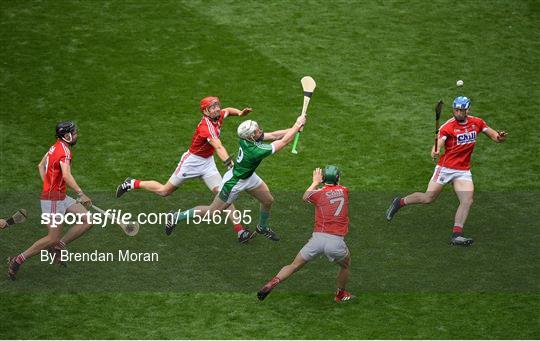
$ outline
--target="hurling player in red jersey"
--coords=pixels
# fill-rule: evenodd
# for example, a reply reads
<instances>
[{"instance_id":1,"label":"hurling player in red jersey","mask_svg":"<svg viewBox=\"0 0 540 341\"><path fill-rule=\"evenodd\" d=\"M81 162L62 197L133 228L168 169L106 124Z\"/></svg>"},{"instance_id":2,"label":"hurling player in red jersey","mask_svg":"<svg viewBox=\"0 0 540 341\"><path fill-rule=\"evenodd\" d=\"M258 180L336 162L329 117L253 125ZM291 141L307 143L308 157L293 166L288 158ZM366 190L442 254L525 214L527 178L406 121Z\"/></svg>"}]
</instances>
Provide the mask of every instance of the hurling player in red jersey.
<instances>
[{"instance_id":1,"label":"hurling player in red jersey","mask_svg":"<svg viewBox=\"0 0 540 341\"><path fill-rule=\"evenodd\" d=\"M81 223L74 225L62 238L62 224L54 226L54 223L47 224L49 234L37 241L25 251L18 255L8 259L8 275L12 280L16 280L16 275L22 263L42 250L47 249L54 255L54 261L60 264L60 254L67 244L79 237L92 227L86 214L88 210L82 205L91 205L91 199L85 195L71 173L71 147L77 143L78 128L73 121L63 121L56 126L56 133L57 141L44 156L38 166L39 172L43 182L43 189L40 196L42 212L42 219L45 214L50 217L54 214L63 216L68 212L79 216ZM66 185L76 192L78 197L77 201L66 195Z\"/></svg>"},{"instance_id":2,"label":"hurling player in red jersey","mask_svg":"<svg viewBox=\"0 0 540 341\"><path fill-rule=\"evenodd\" d=\"M218 194L222 178L216 166L213 155L214 151L226 167L231 168L233 164L232 158L220 141L220 136L223 120L229 116L246 116L252 111L251 107L240 110L232 107L222 109L219 99L215 97L205 97L200 102L200 109L203 115L194 133L189 150L183 154L175 170L165 185L153 180L148 181L135 179L129 177L117 187L116 196L119 197L128 191L136 189L144 189L155 193L161 196L167 196L173 193L180 185L186 181L199 178L203 180L209 189ZM244 243L250 240L253 233L239 223L233 223L239 242ZM230 214L231 217L241 216ZM234 211L234 205L229 210Z\"/></svg>"},{"instance_id":3,"label":"hurling player in red jersey","mask_svg":"<svg viewBox=\"0 0 540 341\"><path fill-rule=\"evenodd\" d=\"M264 300L269 293L280 283L288 278L307 263L320 254L325 254L328 259L341 267L337 277L337 289L334 301L339 302L346 302L355 297L345 290L350 271L350 252L344 240L349 228L348 205L349 189L339 185L340 171L335 165L325 166L324 175L319 167L313 173L313 181L304 194L302 199L315 205L315 220L314 231L310 240L305 244L291 264L285 266L269 281L260 289L257 295L259 300ZM316 189L321 183L325 183L322 188Z\"/></svg>"},{"instance_id":4,"label":"hurling player in red jersey","mask_svg":"<svg viewBox=\"0 0 540 341\"><path fill-rule=\"evenodd\" d=\"M386 214L387 220L391 220L401 207L412 204L428 204L434 202L442 190L445 184L452 183L460 203L456 213L451 241L451 245L458 245L467 246L473 244L473 239L464 237L463 228L473 201L474 186L470 169L470 161L478 134L483 133L496 142L505 142L507 135L503 130L498 132L488 126L482 119L469 115L470 107L470 100L465 96L456 97L453 103L453 117L441 126L438 137L438 146L444 145L445 151L439 160L425 193L419 192L413 193L403 198L398 197L394 198ZM440 150L433 145L431 154L434 159L439 156Z\"/></svg>"}]
</instances>

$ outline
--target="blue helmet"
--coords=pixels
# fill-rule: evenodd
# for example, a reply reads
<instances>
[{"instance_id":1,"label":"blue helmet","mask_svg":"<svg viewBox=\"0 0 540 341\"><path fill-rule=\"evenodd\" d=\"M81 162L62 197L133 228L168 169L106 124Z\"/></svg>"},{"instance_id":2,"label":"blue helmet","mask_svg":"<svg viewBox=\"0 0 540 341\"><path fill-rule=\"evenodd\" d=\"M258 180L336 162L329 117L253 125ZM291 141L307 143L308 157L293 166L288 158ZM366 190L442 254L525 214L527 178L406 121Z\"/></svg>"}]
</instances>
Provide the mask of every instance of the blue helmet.
<instances>
[{"instance_id":1,"label":"blue helmet","mask_svg":"<svg viewBox=\"0 0 540 341\"><path fill-rule=\"evenodd\" d=\"M456 97L453 103L453 108L456 109L460 109L465 110L470 108L470 106L471 102L469 98L464 96L458 96L460 97Z\"/></svg>"}]
</instances>

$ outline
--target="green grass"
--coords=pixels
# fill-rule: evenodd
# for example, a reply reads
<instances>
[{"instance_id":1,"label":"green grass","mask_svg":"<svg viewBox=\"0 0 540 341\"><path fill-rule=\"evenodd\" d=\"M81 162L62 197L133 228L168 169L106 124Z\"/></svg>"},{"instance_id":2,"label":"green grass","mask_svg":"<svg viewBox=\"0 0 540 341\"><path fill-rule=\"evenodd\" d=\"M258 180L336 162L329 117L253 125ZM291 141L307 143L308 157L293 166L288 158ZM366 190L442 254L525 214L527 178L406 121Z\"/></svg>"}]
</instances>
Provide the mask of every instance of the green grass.
<instances>
[{"instance_id":1,"label":"green grass","mask_svg":"<svg viewBox=\"0 0 540 341\"><path fill-rule=\"evenodd\" d=\"M0 194L0 216L25 206L31 215L28 223L0 232L0 257L16 254L45 233L39 225L38 194L42 186L35 167L53 140L53 126L62 119L75 119L80 127L79 143L74 149L73 172L78 182L99 206L121 208L134 213L186 208L212 200L201 182L190 183L169 198L159 198L146 193L131 193L120 200L113 199L115 186L127 176L166 181L189 142L199 118L198 101L206 95L218 95L225 106L254 107L253 117L268 131L292 126L302 102L299 78L311 74L319 84L310 105L309 120L296 156L287 150L264 161L257 173L267 182L277 198L270 223L284 238L277 245L259 238L245 246L237 245L230 227L181 228L167 239L159 226L144 225L136 238L127 238L116 228L96 228L70 246L71 251L156 251L161 255L158 263L73 263L66 269L49 266L34 258L25 264L16 283L0 279L0 338L331 338L535 339L540 338L538 265L540 181L538 120L540 59L540 6L537 1L393 2L260 2L256 1L122 2L33 1L0 3ZM447 244L457 200L449 187L434 205L404 209L390 225L382 217L392 196L425 189L434 167L429 157L433 131L433 106L440 97L446 102L443 118L448 118L457 78L465 81L464 93L473 99L473 112L494 128L509 131L509 142L497 145L480 136L472 161L477 194L465 231L477 240L473 248L455 249ZM313 209L299 200L314 167L333 162L343 168L343 183L351 189L351 232L347 239L353 258L350 288L360 298L350 306L331 303L336 268L324 260L314 262L283 284L262 305L253 298L258 287L293 258L310 234ZM236 152L235 128L241 119L226 119L221 139L230 152ZM257 204L243 195L237 207L257 211Z\"/></svg>"},{"instance_id":2,"label":"green grass","mask_svg":"<svg viewBox=\"0 0 540 341\"><path fill-rule=\"evenodd\" d=\"M531 326L538 326L538 320L534 318L538 297L533 295L479 294L362 294L356 302L349 304L334 304L329 294L285 294L274 293L263 303L257 302L253 295L230 293L173 294L169 293L134 293L130 294L78 294L66 295L38 294L31 297L17 295L9 296L5 301L14 322L10 324L11 328L0 335L4 338L37 338L48 339L62 337L73 339L93 337L109 339L128 338L157 339L181 338L190 339L260 339L316 339L337 337L351 339L374 339L378 338L407 339L449 339L460 338L464 335L472 339L522 339L535 338L537 334ZM452 313L440 307L452 307ZM77 328L73 327L72 322L77 320ZM67 314L71 319L61 318Z\"/></svg>"}]
</instances>

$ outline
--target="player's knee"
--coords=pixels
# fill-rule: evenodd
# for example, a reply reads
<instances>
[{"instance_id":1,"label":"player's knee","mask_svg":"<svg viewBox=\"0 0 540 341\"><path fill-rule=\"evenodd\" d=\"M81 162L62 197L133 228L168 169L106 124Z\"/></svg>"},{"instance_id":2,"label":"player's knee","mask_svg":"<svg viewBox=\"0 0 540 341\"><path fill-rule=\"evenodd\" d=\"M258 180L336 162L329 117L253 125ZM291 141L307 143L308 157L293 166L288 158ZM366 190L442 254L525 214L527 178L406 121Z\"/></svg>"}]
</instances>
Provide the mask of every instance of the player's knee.
<instances>
[{"instance_id":1,"label":"player's knee","mask_svg":"<svg viewBox=\"0 0 540 341\"><path fill-rule=\"evenodd\" d=\"M169 196L172 192L173 191L165 186L162 186L157 192L158 195L164 197Z\"/></svg>"},{"instance_id":2,"label":"player's knee","mask_svg":"<svg viewBox=\"0 0 540 341\"><path fill-rule=\"evenodd\" d=\"M86 215L82 216L80 223L84 226L89 225L91 226L92 224L92 222L90 218Z\"/></svg>"},{"instance_id":3,"label":"player's knee","mask_svg":"<svg viewBox=\"0 0 540 341\"><path fill-rule=\"evenodd\" d=\"M343 260L339 262L339 265L344 269L348 269L350 267L350 263L351 263L350 257L347 256L347 257L343 259Z\"/></svg>"},{"instance_id":4,"label":"player's knee","mask_svg":"<svg viewBox=\"0 0 540 341\"><path fill-rule=\"evenodd\" d=\"M472 205L474 200L473 199L472 197L468 198L465 198L461 200L461 202L463 205L470 206Z\"/></svg>"},{"instance_id":5,"label":"player's knee","mask_svg":"<svg viewBox=\"0 0 540 341\"><path fill-rule=\"evenodd\" d=\"M270 196L264 200L263 205L267 206L268 207L272 206L274 202L274 198L271 196Z\"/></svg>"},{"instance_id":6,"label":"player's knee","mask_svg":"<svg viewBox=\"0 0 540 341\"><path fill-rule=\"evenodd\" d=\"M82 227L83 228L88 228L92 226L93 225L92 220L88 214L87 211L86 213L82 213L76 223L78 225Z\"/></svg>"},{"instance_id":7,"label":"player's knee","mask_svg":"<svg viewBox=\"0 0 540 341\"><path fill-rule=\"evenodd\" d=\"M436 200L437 196L436 194L429 192L425 194L423 203L428 204L432 203Z\"/></svg>"}]
</instances>

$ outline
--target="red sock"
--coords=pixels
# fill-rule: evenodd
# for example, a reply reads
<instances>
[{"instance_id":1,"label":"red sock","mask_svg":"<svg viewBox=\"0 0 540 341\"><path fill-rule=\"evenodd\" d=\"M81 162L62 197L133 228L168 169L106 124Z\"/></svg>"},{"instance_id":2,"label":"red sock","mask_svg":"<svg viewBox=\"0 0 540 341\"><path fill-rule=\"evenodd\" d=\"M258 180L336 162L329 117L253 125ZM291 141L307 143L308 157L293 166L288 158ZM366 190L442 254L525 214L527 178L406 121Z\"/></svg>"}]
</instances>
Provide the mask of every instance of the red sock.
<instances>
[{"instance_id":1,"label":"red sock","mask_svg":"<svg viewBox=\"0 0 540 341\"><path fill-rule=\"evenodd\" d=\"M134 189L138 189L140 188L140 184L141 180L134 180L133 187Z\"/></svg>"},{"instance_id":2,"label":"red sock","mask_svg":"<svg viewBox=\"0 0 540 341\"><path fill-rule=\"evenodd\" d=\"M404 198L401 198L400 201L400 207L402 207L406 205Z\"/></svg>"},{"instance_id":3,"label":"red sock","mask_svg":"<svg viewBox=\"0 0 540 341\"><path fill-rule=\"evenodd\" d=\"M453 233L455 233L462 234L463 232L463 228L459 226L454 226L453 229Z\"/></svg>"},{"instance_id":4,"label":"red sock","mask_svg":"<svg viewBox=\"0 0 540 341\"><path fill-rule=\"evenodd\" d=\"M237 232L237 233L242 231L243 229L244 231L244 228L242 224L234 224L234 228L233 226L235 232Z\"/></svg>"},{"instance_id":5,"label":"red sock","mask_svg":"<svg viewBox=\"0 0 540 341\"><path fill-rule=\"evenodd\" d=\"M17 264L22 264L26 259L26 258L22 252L21 254L20 254L15 258L15 262L19 263Z\"/></svg>"}]
</instances>

